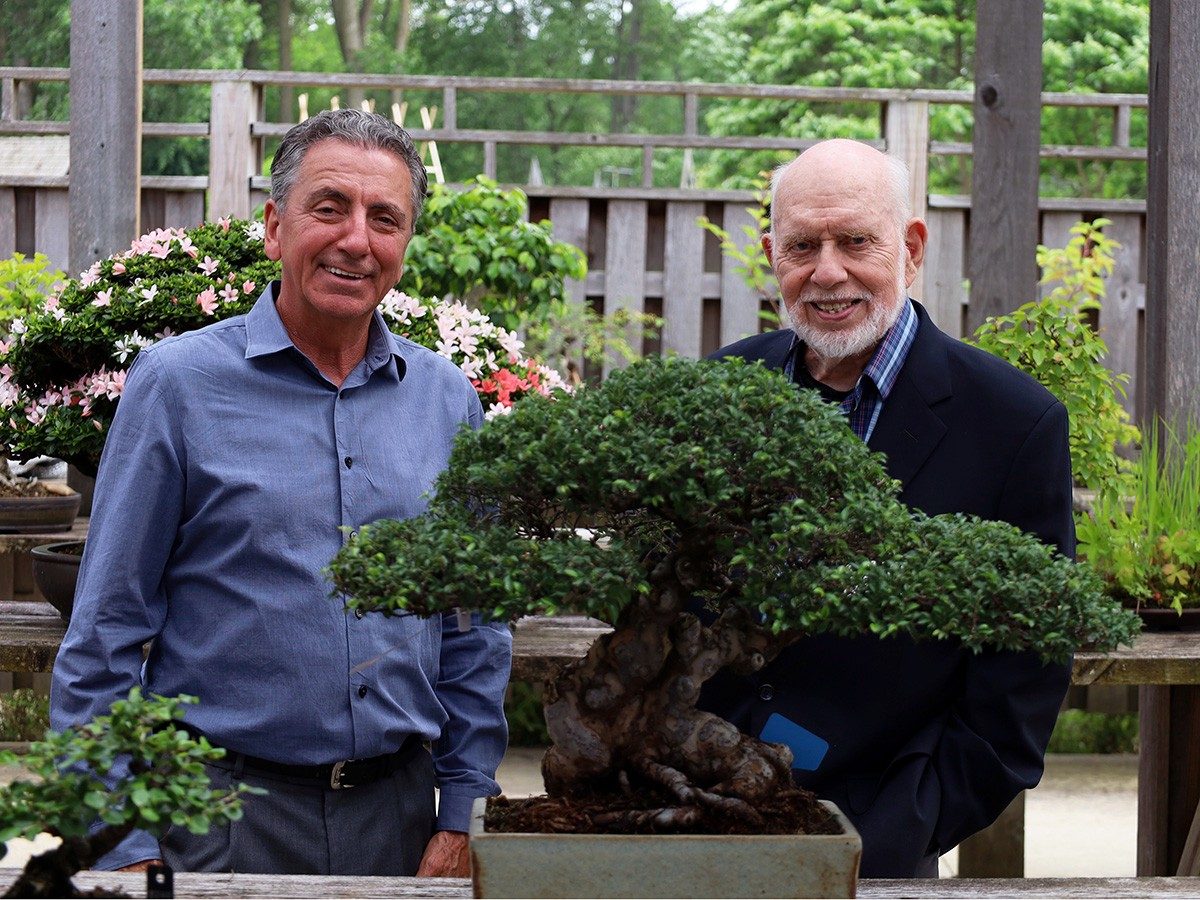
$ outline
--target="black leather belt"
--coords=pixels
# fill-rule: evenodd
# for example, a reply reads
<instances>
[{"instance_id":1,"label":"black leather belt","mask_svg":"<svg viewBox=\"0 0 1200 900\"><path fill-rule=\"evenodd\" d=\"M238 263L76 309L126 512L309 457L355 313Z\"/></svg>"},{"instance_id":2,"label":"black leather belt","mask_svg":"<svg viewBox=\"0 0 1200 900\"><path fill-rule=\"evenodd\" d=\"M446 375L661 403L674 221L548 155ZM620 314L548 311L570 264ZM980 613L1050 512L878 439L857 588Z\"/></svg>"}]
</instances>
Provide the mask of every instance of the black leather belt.
<instances>
[{"instance_id":1,"label":"black leather belt","mask_svg":"<svg viewBox=\"0 0 1200 900\"><path fill-rule=\"evenodd\" d=\"M210 764L237 773L247 773L290 783L335 789L345 789L372 783L392 774L408 762L423 743L418 735L410 735L398 750L393 753L367 758L342 760L333 763L316 765L289 764L261 758L226 749L226 755ZM198 738L200 732L183 722L185 729ZM209 739L209 744L217 745Z\"/></svg>"}]
</instances>

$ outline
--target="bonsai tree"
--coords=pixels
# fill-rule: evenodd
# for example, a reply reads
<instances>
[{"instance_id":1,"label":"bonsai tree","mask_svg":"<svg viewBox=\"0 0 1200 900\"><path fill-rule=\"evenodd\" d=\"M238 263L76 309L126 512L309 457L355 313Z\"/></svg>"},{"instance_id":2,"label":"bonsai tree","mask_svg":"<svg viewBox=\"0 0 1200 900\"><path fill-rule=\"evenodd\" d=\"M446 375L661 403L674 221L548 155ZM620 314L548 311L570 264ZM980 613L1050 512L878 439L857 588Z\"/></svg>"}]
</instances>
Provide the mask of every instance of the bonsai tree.
<instances>
[{"instance_id":1,"label":"bonsai tree","mask_svg":"<svg viewBox=\"0 0 1200 900\"><path fill-rule=\"evenodd\" d=\"M957 640L970 649L1034 650L1049 660L1065 660L1080 643L1109 648L1130 640L1138 630L1137 619L1103 596L1097 576L1008 525L955 515L929 517L902 505L879 457L858 440L835 409L761 366L670 360L639 363L556 403L530 401L475 433L461 434L426 515L402 523L383 521L361 530L330 565L333 580L353 608L425 615L470 606L495 619L578 610L616 627L547 684L544 700L551 747L542 765L547 791L556 797L620 796L635 786L652 795L649 808L621 810L591 823L639 828L761 827L761 812L792 791L789 750L738 732L732 725L695 708L701 685L723 666L753 672L798 638L820 632Z\"/></svg>"},{"instance_id":2,"label":"bonsai tree","mask_svg":"<svg viewBox=\"0 0 1200 900\"><path fill-rule=\"evenodd\" d=\"M159 836L171 823L202 835L214 822L239 819L243 794L262 792L242 784L232 791L212 791L202 764L223 757L226 751L171 725L183 716L182 705L197 702L194 697L145 698L136 687L126 700L115 701L110 712L77 729L49 734L23 757L0 753L0 763L17 763L40 780L17 780L0 789L0 843L19 836L30 839L44 831L63 838L60 846L32 858L5 897L81 897L69 879L76 872L90 867L137 828ZM127 760L128 776L112 784L99 776L121 766ZM91 830L98 817L103 824L98 830Z\"/></svg>"}]
</instances>

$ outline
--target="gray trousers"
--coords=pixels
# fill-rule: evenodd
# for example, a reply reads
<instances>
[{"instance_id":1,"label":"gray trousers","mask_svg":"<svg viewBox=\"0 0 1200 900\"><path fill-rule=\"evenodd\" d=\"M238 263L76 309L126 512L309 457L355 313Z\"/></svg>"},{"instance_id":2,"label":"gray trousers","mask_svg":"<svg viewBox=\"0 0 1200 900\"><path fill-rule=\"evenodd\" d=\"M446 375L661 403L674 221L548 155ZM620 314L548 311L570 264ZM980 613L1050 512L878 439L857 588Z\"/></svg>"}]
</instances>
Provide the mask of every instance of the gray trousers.
<instances>
[{"instance_id":1,"label":"gray trousers","mask_svg":"<svg viewBox=\"0 0 1200 900\"><path fill-rule=\"evenodd\" d=\"M226 789L241 782L268 790L268 794L244 796L242 819L213 828L205 835L192 835L185 827L171 826L159 842L164 862L178 871L334 875L414 875L433 830L435 818L433 765L429 752L421 747L399 771L370 784L342 789L295 783L210 765L205 767L214 789Z\"/></svg>"}]
</instances>

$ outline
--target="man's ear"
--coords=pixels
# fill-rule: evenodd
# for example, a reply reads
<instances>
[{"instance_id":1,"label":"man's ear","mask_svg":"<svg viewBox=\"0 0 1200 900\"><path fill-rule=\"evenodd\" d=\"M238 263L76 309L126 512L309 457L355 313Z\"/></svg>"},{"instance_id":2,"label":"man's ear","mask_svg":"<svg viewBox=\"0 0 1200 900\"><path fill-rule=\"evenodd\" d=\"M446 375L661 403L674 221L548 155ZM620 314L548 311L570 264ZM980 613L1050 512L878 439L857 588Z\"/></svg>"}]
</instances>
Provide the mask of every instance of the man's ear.
<instances>
[{"instance_id":1,"label":"man's ear","mask_svg":"<svg viewBox=\"0 0 1200 900\"><path fill-rule=\"evenodd\" d=\"M761 244L769 264L773 265L773 247L770 233L768 232L762 235L761 240Z\"/></svg>"},{"instance_id":2,"label":"man's ear","mask_svg":"<svg viewBox=\"0 0 1200 900\"><path fill-rule=\"evenodd\" d=\"M264 251L268 259L275 261L281 260L281 250L279 243L278 231L280 222L280 212L274 200L269 198L264 206Z\"/></svg>"},{"instance_id":3,"label":"man's ear","mask_svg":"<svg viewBox=\"0 0 1200 900\"><path fill-rule=\"evenodd\" d=\"M906 286L911 286L923 261L928 237L928 229L925 222L919 218L913 218L907 223L904 239L906 249L905 278Z\"/></svg>"}]
</instances>

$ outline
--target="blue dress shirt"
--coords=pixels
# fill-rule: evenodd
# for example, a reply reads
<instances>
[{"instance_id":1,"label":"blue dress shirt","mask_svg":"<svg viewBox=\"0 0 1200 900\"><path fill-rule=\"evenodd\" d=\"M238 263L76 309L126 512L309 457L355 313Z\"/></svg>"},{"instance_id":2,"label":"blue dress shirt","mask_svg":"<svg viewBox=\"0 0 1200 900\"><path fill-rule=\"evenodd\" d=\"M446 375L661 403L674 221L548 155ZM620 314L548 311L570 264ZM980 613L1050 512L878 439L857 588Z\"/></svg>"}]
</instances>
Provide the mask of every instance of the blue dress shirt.
<instances>
[{"instance_id":1,"label":"blue dress shirt","mask_svg":"<svg viewBox=\"0 0 1200 900\"><path fill-rule=\"evenodd\" d=\"M292 764L320 764L393 752L413 733L432 742L440 793L437 828L466 831L472 799L499 792L493 776L507 744L503 697L511 662L511 635L506 625L478 623L461 633L454 615L430 618L347 614L323 571L353 529L381 518L409 518L424 511L436 476L446 465L454 436L465 423L478 428L483 418L478 395L451 362L390 332L376 311L365 356L338 389L293 345L275 309L273 283L249 313L161 342L140 352L127 381L98 471L96 499L70 625L54 668L51 723L58 729L93 718L139 683L150 693L199 696L186 719L221 747ZM115 868L159 854L151 836L136 832L102 862ZM142 645L154 641L143 666Z\"/></svg>"}]
</instances>

